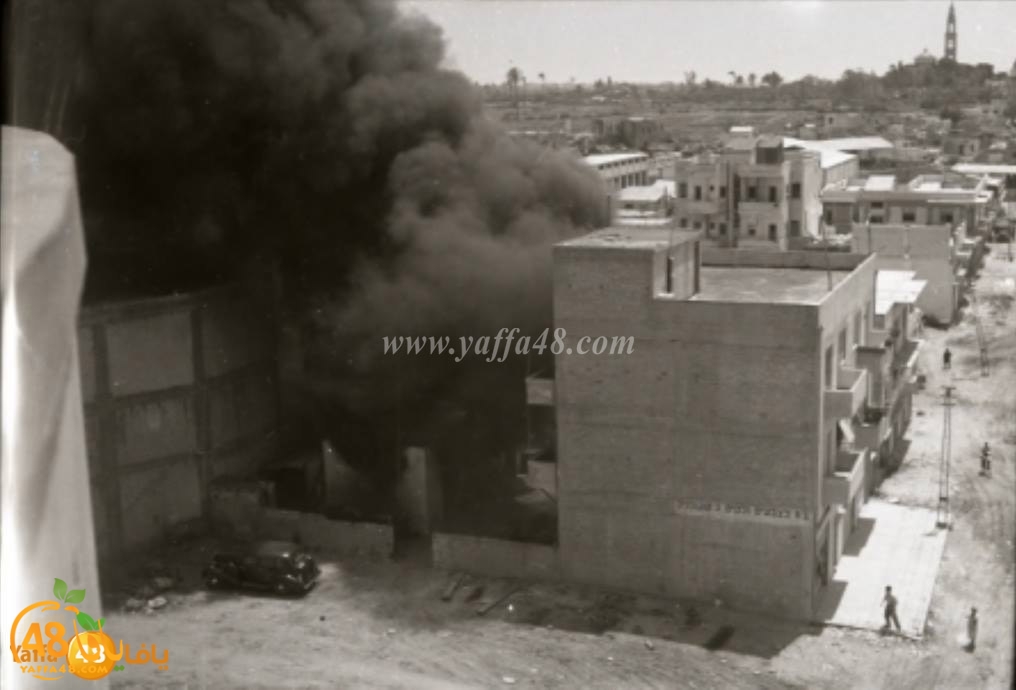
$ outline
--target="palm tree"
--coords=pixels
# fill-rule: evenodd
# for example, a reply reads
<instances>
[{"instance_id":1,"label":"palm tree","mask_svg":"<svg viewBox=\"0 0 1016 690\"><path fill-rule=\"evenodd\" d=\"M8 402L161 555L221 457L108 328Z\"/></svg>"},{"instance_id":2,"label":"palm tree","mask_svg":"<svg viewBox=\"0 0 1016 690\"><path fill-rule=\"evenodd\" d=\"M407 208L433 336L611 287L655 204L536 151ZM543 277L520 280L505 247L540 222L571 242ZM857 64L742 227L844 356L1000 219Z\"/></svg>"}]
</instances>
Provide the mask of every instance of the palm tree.
<instances>
[{"instance_id":1,"label":"palm tree","mask_svg":"<svg viewBox=\"0 0 1016 690\"><path fill-rule=\"evenodd\" d=\"M731 79L731 81L732 85L737 83L736 82L737 78L738 75L733 71L728 71L728 75Z\"/></svg>"},{"instance_id":2,"label":"palm tree","mask_svg":"<svg viewBox=\"0 0 1016 690\"><path fill-rule=\"evenodd\" d=\"M757 77L755 73L750 73L748 76L748 82L750 87L753 88L756 86Z\"/></svg>"},{"instance_id":3,"label":"palm tree","mask_svg":"<svg viewBox=\"0 0 1016 690\"><path fill-rule=\"evenodd\" d=\"M519 120L519 102L518 95L519 85L523 78L522 72L516 67L512 66L508 71L506 75L506 82L510 95L514 101L516 112L516 120Z\"/></svg>"}]
</instances>

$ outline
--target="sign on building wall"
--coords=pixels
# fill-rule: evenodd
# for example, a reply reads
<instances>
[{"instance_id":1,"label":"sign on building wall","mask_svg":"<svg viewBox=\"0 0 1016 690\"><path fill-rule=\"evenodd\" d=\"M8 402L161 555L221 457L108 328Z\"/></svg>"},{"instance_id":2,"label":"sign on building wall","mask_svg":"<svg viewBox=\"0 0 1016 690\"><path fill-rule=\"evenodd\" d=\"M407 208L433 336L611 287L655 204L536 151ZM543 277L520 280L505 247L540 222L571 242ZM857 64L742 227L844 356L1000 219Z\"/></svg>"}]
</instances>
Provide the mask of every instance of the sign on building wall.
<instances>
[{"instance_id":1,"label":"sign on building wall","mask_svg":"<svg viewBox=\"0 0 1016 690\"><path fill-rule=\"evenodd\" d=\"M799 522L811 522L812 514L808 511L798 509L762 508L751 506L702 501L674 501L673 505L675 513L712 514L718 513L730 516L737 516Z\"/></svg>"}]
</instances>

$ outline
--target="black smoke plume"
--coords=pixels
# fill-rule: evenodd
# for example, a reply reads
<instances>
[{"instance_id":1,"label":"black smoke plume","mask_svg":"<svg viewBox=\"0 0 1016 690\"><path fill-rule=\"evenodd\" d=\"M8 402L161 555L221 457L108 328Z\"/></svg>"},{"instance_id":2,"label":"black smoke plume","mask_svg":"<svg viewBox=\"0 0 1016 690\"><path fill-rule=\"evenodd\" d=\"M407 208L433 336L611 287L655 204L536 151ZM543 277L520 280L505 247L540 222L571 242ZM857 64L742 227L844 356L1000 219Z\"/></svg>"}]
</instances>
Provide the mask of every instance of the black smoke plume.
<instances>
[{"instance_id":1,"label":"black smoke plume","mask_svg":"<svg viewBox=\"0 0 1016 690\"><path fill-rule=\"evenodd\" d=\"M308 376L344 407L362 414L405 418L407 427L426 425L438 403L506 415L518 426L523 362L516 357L499 366L426 357L384 357L380 338L401 335L492 335L502 327L519 327L532 336L551 324L550 248L553 242L594 227L602 220L602 190L595 175L564 155L513 140L485 119L477 94L462 74L442 68L444 45L440 29L421 16L407 16L388 0L101 0L87 3L58 3L64 23L73 26L83 65L73 76L72 122L63 137L77 155L95 291L186 288L194 284L244 275L251 266L274 266L288 318L298 324L308 354Z\"/></svg>"}]
</instances>

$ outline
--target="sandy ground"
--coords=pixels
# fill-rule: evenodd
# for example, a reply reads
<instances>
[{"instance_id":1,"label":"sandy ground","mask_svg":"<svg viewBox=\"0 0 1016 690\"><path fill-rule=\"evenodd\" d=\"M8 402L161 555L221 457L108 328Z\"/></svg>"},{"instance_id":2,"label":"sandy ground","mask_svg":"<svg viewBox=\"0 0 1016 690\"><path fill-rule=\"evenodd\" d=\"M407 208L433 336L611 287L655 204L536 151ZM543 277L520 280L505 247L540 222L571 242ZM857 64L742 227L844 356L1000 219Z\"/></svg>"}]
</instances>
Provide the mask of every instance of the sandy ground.
<instances>
[{"instance_id":1,"label":"sandy ground","mask_svg":"<svg viewBox=\"0 0 1016 690\"><path fill-rule=\"evenodd\" d=\"M280 688L285 687L382 688L532 687L560 688L1010 688L1013 675L1013 544L1016 527L1016 307L1016 264L1004 261L1004 247L996 246L976 286L980 313L990 338L991 374L982 378L974 326L968 309L962 322L947 331L926 330L921 366L929 381L915 398L910 450L904 464L882 487L882 498L932 508L937 504L942 421L941 386L956 385L951 474L953 522L933 595L927 635L920 641L840 628L799 625L738 614L721 607L702 607L697 625L688 625L691 605L568 587L529 585L480 617L476 607L507 594L512 583L484 580L467 581L450 603L440 600L448 575L428 568L419 553L384 563L326 563L321 585L302 600L241 594L210 594L197 587L197 573L211 546L197 541L161 557L179 568L185 584L167 595L169 605L150 614L116 612L116 596L107 597L107 628L119 639L152 643L170 651L169 670L134 665L112 675L113 688ZM973 653L963 648L966 615L971 605L980 609L980 642ZM986 439L994 450L994 477L980 477L977 450ZM952 374L941 372L941 353L946 343L954 353Z\"/></svg>"}]
</instances>

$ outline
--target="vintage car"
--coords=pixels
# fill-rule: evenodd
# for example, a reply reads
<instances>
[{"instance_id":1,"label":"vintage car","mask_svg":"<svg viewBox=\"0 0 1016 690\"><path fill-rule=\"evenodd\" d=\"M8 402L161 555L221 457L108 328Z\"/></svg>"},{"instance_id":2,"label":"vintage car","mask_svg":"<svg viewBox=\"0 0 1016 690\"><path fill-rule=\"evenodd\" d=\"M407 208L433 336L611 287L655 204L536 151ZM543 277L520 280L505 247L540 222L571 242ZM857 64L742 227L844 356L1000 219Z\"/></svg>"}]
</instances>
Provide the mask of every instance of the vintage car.
<instances>
[{"instance_id":1,"label":"vintage car","mask_svg":"<svg viewBox=\"0 0 1016 690\"><path fill-rule=\"evenodd\" d=\"M315 586L320 570L313 557L301 547L293 543L277 541L266 541L218 551L203 572L204 581L209 588L245 588L269 591L285 595L303 595Z\"/></svg>"}]
</instances>

